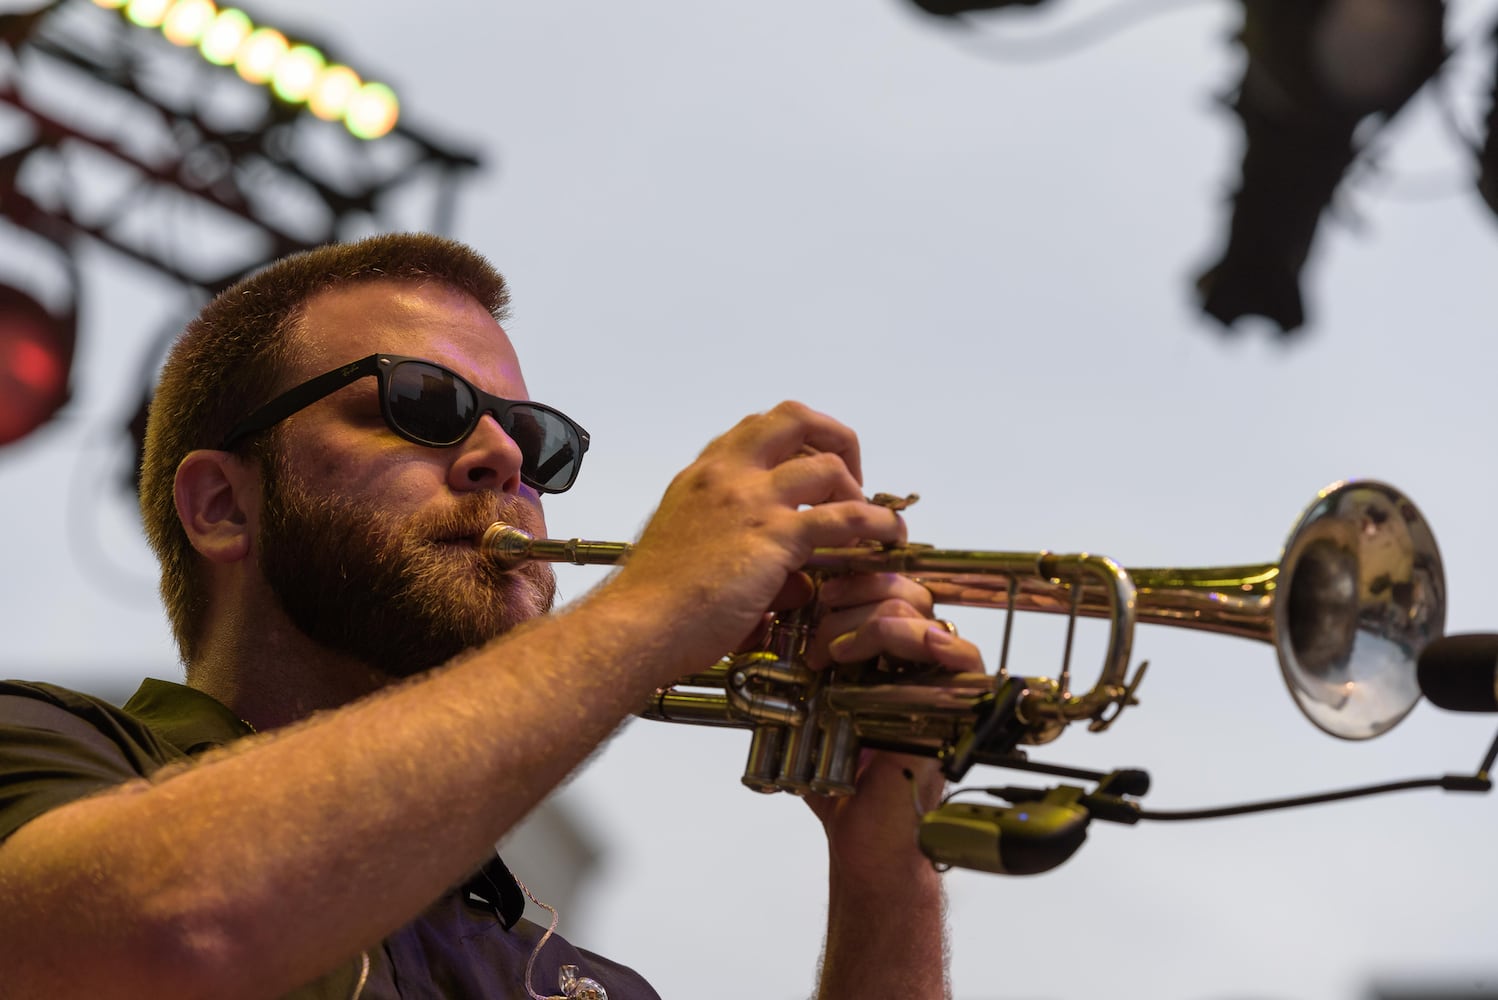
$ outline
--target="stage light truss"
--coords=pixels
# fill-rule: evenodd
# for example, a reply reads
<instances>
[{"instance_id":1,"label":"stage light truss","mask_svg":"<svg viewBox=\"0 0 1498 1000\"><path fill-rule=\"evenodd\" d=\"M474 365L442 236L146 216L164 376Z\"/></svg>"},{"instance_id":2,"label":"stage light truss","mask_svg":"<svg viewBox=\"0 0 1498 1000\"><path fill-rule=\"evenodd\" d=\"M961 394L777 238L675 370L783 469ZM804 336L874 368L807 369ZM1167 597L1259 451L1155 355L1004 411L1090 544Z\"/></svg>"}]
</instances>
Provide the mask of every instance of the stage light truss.
<instances>
[{"instance_id":1,"label":"stage light truss","mask_svg":"<svg viewBox=\"0 0 1498 1000\"><path fill-rule=\"evenodd\" d=\"M392 228L390 215L424 193L430 197L431 214L426 221L401 227L449 230L459 177L480 166L475 154L445 148L401 121L379 138L366 140L241 75L136 24L91 0L58 0L29 15L0 17L0 181L0 213L27 228L92 237L187 284L213 292L274 257L345 237Z\"/></svg>"}]
</instances>

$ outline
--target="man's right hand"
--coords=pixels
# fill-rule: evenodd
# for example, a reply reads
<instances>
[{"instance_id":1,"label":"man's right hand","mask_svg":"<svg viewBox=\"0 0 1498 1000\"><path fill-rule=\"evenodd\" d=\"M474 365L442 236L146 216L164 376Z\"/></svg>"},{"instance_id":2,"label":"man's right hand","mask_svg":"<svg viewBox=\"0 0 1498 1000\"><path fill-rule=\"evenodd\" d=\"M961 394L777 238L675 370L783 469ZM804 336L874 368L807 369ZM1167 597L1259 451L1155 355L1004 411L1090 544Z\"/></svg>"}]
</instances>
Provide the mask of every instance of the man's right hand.
<instances>
[{"instance_id":1,"label":"man's right hand","mask_svg":"<svg viewBox=\"0 0 1498 1000\"><path fill-rule=\"evenodd\" d=\"M858 439L850 428L799 403L785 401L766 413L748 417L709 444L698 458L674 479L615 584L635 591L671 610L680 624L677 640L681 657L664 669L659 680L665 684L679 676L681 663L705 663L742 644L817 547L850 545L860 541L903 543L906 529L898 514L864 499Z\"/></svg>"}]
</instances>

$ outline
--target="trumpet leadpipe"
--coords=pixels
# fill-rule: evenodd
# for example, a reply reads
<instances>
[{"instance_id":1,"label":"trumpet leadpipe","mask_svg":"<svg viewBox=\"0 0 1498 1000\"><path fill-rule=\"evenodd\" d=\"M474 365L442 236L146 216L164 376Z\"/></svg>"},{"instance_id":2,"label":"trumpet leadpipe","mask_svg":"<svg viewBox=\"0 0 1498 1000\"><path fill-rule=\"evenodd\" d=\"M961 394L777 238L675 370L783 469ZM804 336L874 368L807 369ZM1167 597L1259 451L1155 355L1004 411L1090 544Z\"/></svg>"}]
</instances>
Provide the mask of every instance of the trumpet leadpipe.
<instances>
[{"instance_id":1,"label":"trumpet leadpipe","mask_svg":"<svg viewBox=\"0 0 1498 1000\"><path fill-rule=\"evenodd\" d=\"M564 562L576 565L615 565L624 561L634 546L627 543L588 541L576 538L568 540L552 539L538 539L523 529L501 522L496 522L488 527L478 543L479 551L495 560L502 567L508 569L529 561Z\"/></svg>"}]
</instances>

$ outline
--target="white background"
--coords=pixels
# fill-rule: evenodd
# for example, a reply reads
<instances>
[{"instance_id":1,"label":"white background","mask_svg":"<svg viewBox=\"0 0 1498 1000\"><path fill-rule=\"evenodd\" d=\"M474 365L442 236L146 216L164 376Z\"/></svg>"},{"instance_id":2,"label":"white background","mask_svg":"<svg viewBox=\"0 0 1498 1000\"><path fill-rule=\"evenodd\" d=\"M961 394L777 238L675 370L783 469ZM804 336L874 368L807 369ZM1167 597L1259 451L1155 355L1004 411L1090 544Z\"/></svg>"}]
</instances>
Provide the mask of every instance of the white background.
<instances>
[{"instance_id":1,"label":"white background","mask_svg":"<svg viewBox=\"0 0 1498 1000\"><path fill-rule=\"evenodd\" d=\"M742 414L798 397L860 430L869 489L923 494L908 516L912 539L948 547L1105 552L1127 566L1200 566L1270 561L1317 488L1343 477L1378 477L1406 489L1435 527L1447 563L1450 632L1498 628L1493 551L1496 221L1470 187L1471 168L1430 94L1416 100L1341 194L1305 275L1311 326L1290 340L1251 320L1229 335L1197 312L1190 280L1220 250L1241 147L1237 123L1217 102L1241 73L1234 4L1185 4L1074 51L1045 45L1115 5L1073 0L956 29L893 0L484 4L265 0L251 14L338 43L346 58L399 88L410 124L483 152L490 169L463 184L455 230L504 270L515 290L514 338L536 397L565 408L594 434L580 487L547 505L553 534L625 540L637 533L672 474ZM949 873L952 972L957 998L1355 998L1374 981L1429 977L1495 990L1498 798L1418 793L1196 825L1094 826L1087 845L1062 869L1029 879ZM635 722L559 794L559 805L589 826L604 856L562 931L645 972L665 997L790 998L809 992L822 935L825 865L819 827L800 803L740 788L746 735ZM147 273L101 250L91 258L74 404L67 418L0 454L5 554L2 673L120 690L142 673L179 677L130 501L116 486L127 461L118 433L154 341L181 305ZM1134 651L1153 662L1138 707L1103 737L1075 730L1035 756L1088 767L1143 766L1153 773L1152 807L1185 808L1474 768L1492 735L1492 718L1445 715L1425 704L1382 740L1343 744L1311 728L1285 694L1268 645L1144 627ZM1452 117L1474 132L1490 85L1492 4L1453 3ZM1053 673L1059 647L1056 623L1024 618L1015 643L1020 672ZM967 616L963 631L996 650L999 616ZM566 593L582 592L600 571L565 572ZM1026 782L1025 775L989 771L977 783Z\"/></svg>"}]
</instances>

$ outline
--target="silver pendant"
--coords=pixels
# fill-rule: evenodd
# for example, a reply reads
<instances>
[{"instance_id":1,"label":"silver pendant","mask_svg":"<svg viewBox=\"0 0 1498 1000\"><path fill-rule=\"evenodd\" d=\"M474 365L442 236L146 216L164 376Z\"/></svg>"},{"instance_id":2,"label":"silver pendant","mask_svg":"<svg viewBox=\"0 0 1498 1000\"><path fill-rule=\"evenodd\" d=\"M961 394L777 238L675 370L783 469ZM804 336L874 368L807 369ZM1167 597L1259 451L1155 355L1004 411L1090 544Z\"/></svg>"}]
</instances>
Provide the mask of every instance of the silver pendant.
<instances>
[{"instance_id":1,"label":"silver pendant","mask_svg":"<svg viewBox=\"0 0 1498 1000\"><path fill-rule=\"evenodd\" d=\"M559 972L559 987L563 996L571 1000L607 1000L607 993L603 986L593 979L579 976L577 965L562 965Z\"/></svg>"}]
</instances>

